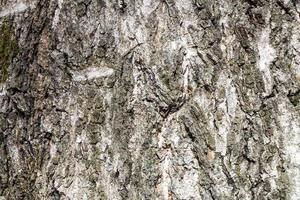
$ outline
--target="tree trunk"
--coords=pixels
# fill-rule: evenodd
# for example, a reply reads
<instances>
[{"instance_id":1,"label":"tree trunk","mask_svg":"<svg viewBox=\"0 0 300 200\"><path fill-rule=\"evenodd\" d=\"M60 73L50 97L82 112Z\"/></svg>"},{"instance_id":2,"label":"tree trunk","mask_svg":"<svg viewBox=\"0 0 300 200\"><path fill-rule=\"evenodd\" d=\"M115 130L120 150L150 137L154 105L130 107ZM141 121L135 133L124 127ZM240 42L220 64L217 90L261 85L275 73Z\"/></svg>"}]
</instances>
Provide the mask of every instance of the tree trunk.
<instances>
[{"instance_id":1,"label":"tree trunk","mask_svg":"<svg viewBox=\"0 0 300 200\"><path fill-rule=\"evenodd\" d=\"M85 0L0 0L0 176L0 199L42 199L65 200L84 199L135 200L146 199L179 200L272 199L300 200L300 1L296 0Z\"/></svg>"}]
</instances>

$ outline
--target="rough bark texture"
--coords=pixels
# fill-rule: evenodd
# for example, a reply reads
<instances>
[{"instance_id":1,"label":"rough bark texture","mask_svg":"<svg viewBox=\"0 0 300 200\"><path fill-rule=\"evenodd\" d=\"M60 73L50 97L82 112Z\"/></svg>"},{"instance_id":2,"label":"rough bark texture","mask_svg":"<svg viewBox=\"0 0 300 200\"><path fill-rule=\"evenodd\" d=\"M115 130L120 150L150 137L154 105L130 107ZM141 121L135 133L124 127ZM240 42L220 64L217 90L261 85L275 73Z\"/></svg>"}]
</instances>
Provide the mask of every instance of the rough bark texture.
<instances>
[{"instance_id":1,"label":"rough bark texture","mask_svg":"<svg viewBox=\"0 0 300 200\"><path fill-rule=\"evenodd\" d=\"M289 199L296 200L300 199L300 37L300 2L296 0L0 0L0 149L0 199L107 199L111 200L128 199L186 199L220 200L227 199Z\"/></svg>"}]
</instances>

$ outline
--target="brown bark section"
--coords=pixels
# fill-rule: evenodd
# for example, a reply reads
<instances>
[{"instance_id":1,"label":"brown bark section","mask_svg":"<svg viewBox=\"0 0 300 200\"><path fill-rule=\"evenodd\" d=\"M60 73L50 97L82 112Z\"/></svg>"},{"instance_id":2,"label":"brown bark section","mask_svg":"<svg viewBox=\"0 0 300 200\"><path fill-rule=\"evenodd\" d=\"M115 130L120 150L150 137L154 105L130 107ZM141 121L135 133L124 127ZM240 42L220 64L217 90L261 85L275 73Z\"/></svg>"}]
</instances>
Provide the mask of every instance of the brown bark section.
<instances>
[{"instance_id":1,"label":"brown bark section","mask_svg":"<svg viewBox=\"0 0 300 200\"><path fill-rule=\"evenodd\" d=\"M300 33L299 2L275 0L244 1L219 0L215 1L201 0L160 0L120 0L112 1L104 0L72 1L68 0L12 1L0 1L0 27L10 27L0 34L0 56L1 71L0 102L0 198L13 199L295 199L299 198L300 142L299 88L300 84Z\"/></svg>"}]
</instances>

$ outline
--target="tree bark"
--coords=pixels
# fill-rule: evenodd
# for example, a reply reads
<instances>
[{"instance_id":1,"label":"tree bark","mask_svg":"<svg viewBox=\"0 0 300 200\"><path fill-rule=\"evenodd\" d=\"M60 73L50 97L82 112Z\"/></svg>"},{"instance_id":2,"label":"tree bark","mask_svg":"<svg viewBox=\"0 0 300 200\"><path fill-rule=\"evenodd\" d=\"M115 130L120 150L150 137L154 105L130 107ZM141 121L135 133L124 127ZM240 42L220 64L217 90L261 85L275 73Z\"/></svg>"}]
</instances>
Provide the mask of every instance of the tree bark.
<instances>
[{"instance_id":1,"label":"tree bark","mask_svg":"<svg viewBox=\"0 0 300 200\"><path fill-rule=\"evenodd\" d=\"M294 0L85 0L0 0L0 174L0 199L107 199L111 200L128 199L197 199L209 200L238 199L287 199L300 200L300 112L299 108L300 90L300 1Z\"/></svg>"}]
</instances>

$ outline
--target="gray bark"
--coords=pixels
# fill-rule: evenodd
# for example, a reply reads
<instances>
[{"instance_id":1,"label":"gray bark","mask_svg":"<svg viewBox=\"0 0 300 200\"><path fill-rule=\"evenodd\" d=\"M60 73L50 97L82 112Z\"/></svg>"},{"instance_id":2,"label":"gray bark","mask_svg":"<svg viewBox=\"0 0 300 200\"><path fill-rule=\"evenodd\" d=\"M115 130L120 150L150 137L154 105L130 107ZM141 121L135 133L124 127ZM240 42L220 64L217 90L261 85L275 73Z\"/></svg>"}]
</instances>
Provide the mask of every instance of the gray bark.
<instances>
[{"instance_id":1,"label":"gray bark","mask_svg":"<svg viewBox=\"0 0 300 200\"><path fill-rule=\"evenodd\" d=\"M300 89L300 2L296 0L71 0L0 0L0 190L0 199L113 199L202 199L206 200L243 199L300 199L300 113L299 109Z\"/></svg>"}]
</instances>

